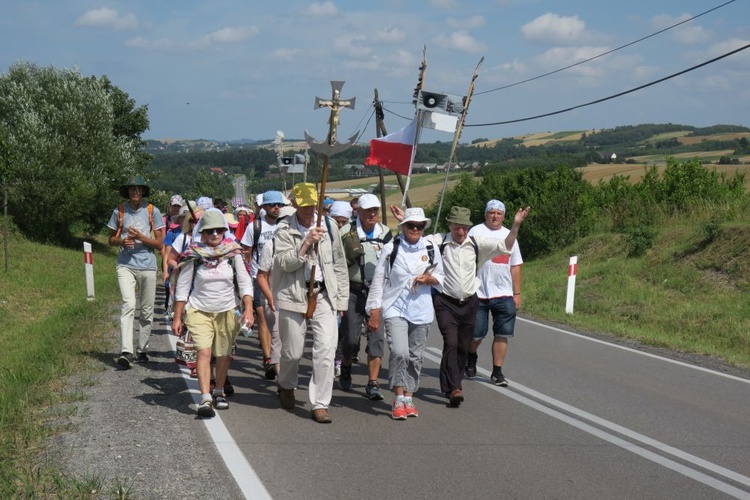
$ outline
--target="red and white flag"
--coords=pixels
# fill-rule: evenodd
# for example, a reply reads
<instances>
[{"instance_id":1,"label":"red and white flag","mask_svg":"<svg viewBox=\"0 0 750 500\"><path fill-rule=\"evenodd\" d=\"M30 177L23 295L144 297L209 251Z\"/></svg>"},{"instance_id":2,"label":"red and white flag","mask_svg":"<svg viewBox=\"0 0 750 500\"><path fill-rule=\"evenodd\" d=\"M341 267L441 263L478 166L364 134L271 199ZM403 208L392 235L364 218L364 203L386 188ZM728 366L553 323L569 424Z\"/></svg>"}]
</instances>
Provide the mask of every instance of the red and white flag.
<instances>
[{"instance_id":1,"label":"red and white flag","mask_svg":"<svg viewBox=\"0 0 750 500\"><path fill-rule=\"evenodd\" d=\"M384 137L370 140L370 151L369 155L365 161L365 165L378 166L391 170L404 175L408 175L412 159L416 131L417 121L415 117L410 124L403 128Z\"/></svg>"}]
</instances>

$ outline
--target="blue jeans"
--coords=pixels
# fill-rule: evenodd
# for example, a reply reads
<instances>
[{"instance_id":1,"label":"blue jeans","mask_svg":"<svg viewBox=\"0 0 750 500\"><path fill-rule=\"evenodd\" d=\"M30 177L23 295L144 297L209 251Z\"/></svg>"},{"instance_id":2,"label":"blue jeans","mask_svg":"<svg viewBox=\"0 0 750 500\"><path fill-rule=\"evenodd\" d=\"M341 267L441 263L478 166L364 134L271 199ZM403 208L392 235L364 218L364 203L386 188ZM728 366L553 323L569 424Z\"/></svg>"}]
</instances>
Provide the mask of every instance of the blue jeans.
<instances>
[{"instance_id":1,"label":"blue jeans","mask_svg":"<svg viewBox=\"0 0 750 500\"><path fill-rule=\"evenodd\" d=\"M495 338L510 338L514 336L514 330L516 314L516 308L512 297L501 297L490 299L480 299L477 308L477 313L473 336L473 340L480 340L484 339L488 331L488 327L489 313L492 312L493 324L493 334Z\"/></svg>"}]
</instances>

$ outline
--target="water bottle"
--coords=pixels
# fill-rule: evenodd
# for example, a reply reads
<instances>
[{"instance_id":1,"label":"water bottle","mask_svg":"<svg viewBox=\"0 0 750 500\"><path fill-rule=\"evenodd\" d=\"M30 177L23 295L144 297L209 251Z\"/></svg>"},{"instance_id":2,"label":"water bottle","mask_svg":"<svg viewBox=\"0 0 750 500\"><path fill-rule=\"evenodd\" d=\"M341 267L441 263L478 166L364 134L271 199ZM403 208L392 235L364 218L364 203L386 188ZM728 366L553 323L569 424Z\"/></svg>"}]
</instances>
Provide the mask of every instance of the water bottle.
<instances>
[{"instance_id":1,"label":"water bottle","mask_svg":"<svg viewBox=\"0 0 750 500\"><path fill-rule=\"evenodd\" d=\"M242 316L240 311L236 308L235 313L236 319L241 325L239 332L242 335L246 337L252 337L252 327L246 323L241 320Z\"/></svg>"}]
</instances>

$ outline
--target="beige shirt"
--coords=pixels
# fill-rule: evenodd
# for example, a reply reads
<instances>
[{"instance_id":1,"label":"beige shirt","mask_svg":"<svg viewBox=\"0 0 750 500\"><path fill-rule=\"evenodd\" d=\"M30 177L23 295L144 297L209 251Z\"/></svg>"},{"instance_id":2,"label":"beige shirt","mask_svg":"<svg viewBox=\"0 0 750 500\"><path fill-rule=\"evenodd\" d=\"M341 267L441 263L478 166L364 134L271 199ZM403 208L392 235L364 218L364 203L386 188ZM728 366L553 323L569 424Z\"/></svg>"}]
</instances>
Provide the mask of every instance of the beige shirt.
<instances>
[{"instance_id":1,"label":"beige shirt","mask_svg":"<svg viewBox=\"0 0 750 500\"><path fill-rule=\"evenodd\" d=\"M449 232L444 239L442 234L429 235L425 238L431 239L438 250L445 241L442 253L444 273L443 292L453 298L463 300L475 294L480 284L477 274L477 264L481 269L482 265L494 257L501 254L509 255L510 251L506 247L504 240L492 239L477 237L475 239L478 248L478 257L471 240L468 235L460 246L453 239Z\"/></svg>"}]
</instances>

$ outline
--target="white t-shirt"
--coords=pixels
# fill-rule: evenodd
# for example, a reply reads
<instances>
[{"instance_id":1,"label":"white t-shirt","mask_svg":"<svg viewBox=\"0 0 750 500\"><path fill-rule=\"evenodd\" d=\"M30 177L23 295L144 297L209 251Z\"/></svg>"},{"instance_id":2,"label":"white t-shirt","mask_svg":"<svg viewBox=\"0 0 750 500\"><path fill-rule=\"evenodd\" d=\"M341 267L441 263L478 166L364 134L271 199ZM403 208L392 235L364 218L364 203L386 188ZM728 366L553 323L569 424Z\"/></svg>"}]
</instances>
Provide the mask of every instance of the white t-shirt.
<instances>
[{"instance_id":1,"label":"white t-shirt","mask_svg":"<svg viewBox=\"0 0 750 500\"><path fill-rule=\"evenodd\" d=\"M251 264L251 275L254 280L257 276L258 266L258 259L263 250L265 243L273 239L277 226L276 224L269 224L264 217L261 220L261 230L258 238L257 247L254 238L255 227L254 223L248 226L247 227L240 243L248 247L253 247L253 250Z\"/></svg>"},{"instance_id":2,"label":"white t-shirt","mask_svg":"<svg viewBox=\"0 0 750 500\"><path fill-rule=\"evenodd\" d=\"M188 249L191 243L192 239L191 235L184 233L182 233L177 236L172 244L172 248L179 254L181 254Z\"/></svg>"},{"instance_id":3,"label":"white t-shirt","mask_svg":"<svg viewBox=\"0 0 750 500\"><path fill-rule=\"evenodd\" d=\"M513 285L510 267L524 264L517 240L512 247L510 255L499 255L488 261L480 268L478 275L480 282L477 294L480 299L486 299L513 296ZM505 239L511 230L504 227L496 230L489 229L484 223L471 228L468 234L470 236L485 238Z\"/></svg>"}]
</instances>

